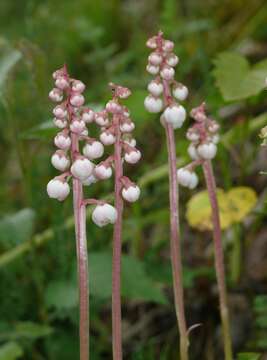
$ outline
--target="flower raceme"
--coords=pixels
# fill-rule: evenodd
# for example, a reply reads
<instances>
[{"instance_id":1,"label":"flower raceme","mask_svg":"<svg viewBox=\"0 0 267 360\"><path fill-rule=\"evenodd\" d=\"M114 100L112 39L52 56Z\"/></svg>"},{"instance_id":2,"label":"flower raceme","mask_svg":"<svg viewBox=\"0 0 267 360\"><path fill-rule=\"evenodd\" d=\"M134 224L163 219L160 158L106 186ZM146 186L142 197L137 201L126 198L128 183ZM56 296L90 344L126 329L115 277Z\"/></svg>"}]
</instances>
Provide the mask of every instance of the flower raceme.
<instances>
[{"instance_id":1,"label":"flower raceme","mask_svg":"<svg viewBox=\"0 0 267 360\"><path fill-rule=\"evenodd\" d=\"M147 41L147 46L154 51L148 56L148 64L146 68L147 72L156 76L148 85L147 87L149 94L145 99L144 104L147 111L154 113L158 113L164 110L163 114L161 118L161 122L164 126L164 122L171 124L174 129L180 128L184 123L186 116L186 111L184 107L178 103L180 101L184 101L188 95L188 88L182 84L177 82L174 80L175 72L174 68L179 63L179 58L173 52L174 44L172 41L164 39L161 32L158 35L151 38ZM168 94L162 99L165 90Z\"/></svg>"},{"instance_id":2,"label":"flower raceme","mask_svg":"<svg viewBox=\"0 0 267 360\"><path fill-rule=\"evenodd\" d=\"M54 72L53 76L55 83L55 87L49 92L49 98L54 102L58 103L53 110L54 120L55 126L60 129L54 140L54 144L59 149L52 155L51 162L54 167L63 173L50 181L47 186L47 192L50 197L62 201L70 194L70 188L68 181L72 178L79 180L83 186L88 186L100 180L110 177L112 172L110 167L108 171L110 176L102 176L99 171L95 171L97 165L93 161L102 157L104 153L104 143L88 136L88 124L94 123L99 126L108 125L107 111L96 113L88 107L84 106L85 100L83 93L85 89L85 85L82 81L70 78L65 66ZM92 217L93 221L100 226L114 223L116 216L105 217L106 221L95 221L96 217ZM92 205L100 206L98 213L107 208L110 209L111 205L104 207L101 201L101 205L95 200ZM78 146L75 150L74 143L74 139L77 139ZM83 142L82 155L80 152L80 143ZM112 212L117 213L114 207ZM101 123L99 119L102 119Z\"/></svg>"}]
</instances>

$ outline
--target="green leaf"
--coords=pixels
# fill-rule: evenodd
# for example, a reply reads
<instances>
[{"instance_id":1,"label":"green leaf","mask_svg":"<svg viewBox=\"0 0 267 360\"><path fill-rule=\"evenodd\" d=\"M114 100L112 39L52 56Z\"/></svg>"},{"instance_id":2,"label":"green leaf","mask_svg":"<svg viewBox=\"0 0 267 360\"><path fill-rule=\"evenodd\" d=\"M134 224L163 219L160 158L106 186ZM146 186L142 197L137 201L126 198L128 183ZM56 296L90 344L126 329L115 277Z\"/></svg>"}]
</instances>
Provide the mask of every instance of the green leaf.
<instances>
[{"instance_id":1,"label":"green leaf","mask_svg":"<svg viewBox=\"0 0 267 360\"><path fill-rule=\"evenodd\" d=\"M155 302L165 304L167 300L161 291L147 274L145 271L143 263L137 259L123 254L122 259L122 296L131 299L135 299ZM89 256L89 268L91 281L90 282L90 290L92 295L101 298L106 299L111 296L112 286L111 270L112 256L110 253L91 253Z\"/></svg>"},{"instance_id":2,"label":"green leaf","mask_svg":"<svg viewBox=\"0 0 267 360\"><path fill-rule=\"evenodd\" d=\"M14 333L13 331L13 337L16 338L20 338L35 339L48 336L49 335L53 332L53 329L49 326L41 324L39 324L31 322L20 322L15 325Z\"/></svg>"},{"instance_id":3,"label":"green leaf","mask_svg":"<svg viewBox=\"0 0 267 360\"><path fill-rule=\"evenodd\" d=\"M35 217L35 213L32 209L26 208L14 214L6 216L0 220L0 243L6 244L10 246L16 244L21 243L29 239L33 232L34 223Z\"/></svg>"},{"instance_id":4,"label":"green leaf","mask_svg":"<svg viewBox=\"0 0 267 360\"><path fill-rule=\"evenodd\" d=\"M55 126L52 120L50 120L42 123L20 134L20 138L22 139L29 140L50 139L54 136L58 130Z\"/></svg>"},{"instance_id":5,"label":"green leaf","mask_svg":"<svg viewBox=\"0 0 267 360\"><path fill-rule=\"evenodd\" d=\"M8 342L0 347L0 360L15 360L19 358L23 355L23 349L15 342Z\"/></svg>"},{"instance_id":6,"label":"green leaf","mask_svg":"<svg viewBox=\"0 0 267 360\"><path fill-rule=\"evenodd\" d=\"M60 281L52 281L48 286L46 290L45 297L45 301L47 306L56 308L57 310L66 309L72 308L78 305L78 290L77 286L74 282Z\"/></svg>"},{"instance_id":7,"label":"green leaf","mask_svg":"<svg viewBox=\"0 0 267 360\"><path fill-rule=\"evenodd\" d=\"M231 101L242 100L256 95L265 88L265 79L267 75L267 60L262 61L251 67L247 59L239 54L232 52L223 52L215 59L215 67L214 74L217 85L219 88L225 101Z\"/></svg>"},{"instance_id":8,"label":"green leaf","mask_svg":"<svg viewBox=\"0 0 267 360\"><path fill-rule=\"evenodd\" d=\"M246 352L248 353L239 353L238 356L237 360L260 360L261 354L257 353L252 353Z\"/></svg>"},{"instance_id":9,"label":"green leaf","mask_svg":"<svg viewBox=\"0 0 267 360\"><path fill-rule=\"evenodd\" d=\"M7 50L2 50L3 52L1 57L0 58L0 96L2 95L5 83L8 77L8 74L21 58L22 54L17 50L13 49L5 49Z\"/></svg>"},{"instance_id":10,"label":"green leaf","mask_svg":"<svg viewBox=\"0 0 267 360\"><path fill-rule=\"evenodd\" d=\"M126 100L125 99L125 104L129 109L132 114L133 114L134 118L133 120L138 124L144 124L144 120L149 118L153 118L153 116L147 112L147 111L144 106L144 100L148 93L144 90L136 90L138 91L133 91L132 95Z\"/></svg>"}]
</instances>

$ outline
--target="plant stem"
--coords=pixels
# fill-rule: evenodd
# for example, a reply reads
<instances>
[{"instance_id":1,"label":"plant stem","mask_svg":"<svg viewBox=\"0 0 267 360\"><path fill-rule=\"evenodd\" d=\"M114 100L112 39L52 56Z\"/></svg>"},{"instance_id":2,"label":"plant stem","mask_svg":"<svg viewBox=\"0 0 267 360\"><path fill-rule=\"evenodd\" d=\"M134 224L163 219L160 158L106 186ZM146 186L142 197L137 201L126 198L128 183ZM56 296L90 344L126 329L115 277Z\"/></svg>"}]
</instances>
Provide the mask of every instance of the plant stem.
<instances>
[{"instance_id":1,"label":"plant stem","mask_svg":"<svg viewBox=\"0 0 267 360\"><path fill-rule=\"evenodd\" d=\"M79 293L80 315L80 323L79 327L80 337L80 360L89 360L89 291L88 268L87 239L86 241L86 209L83 203L83 189L81 181L73 177L73 197L74 215L75 223L76 245L77 255L78 271ZM71 137L72 139L72 147L71 149L72 157L74 160L75 153L79 152L78 138L76 134L72 133Z\"/></svg>"},{"instance_id":2,"label":"plant stem","mask_svg":"<svg viewBox=\"0 0 267 360\"><path fill-rule=\"evenodd\" d=\"M188 360L188 349L189 343L186 324L184 306L184 296L182 276L182 268L181 249L179 231L178 199L178 191L176 161L176 153L174 135L173 129L170 125L166 125L166 132L168 148L169 168L169 178L170 186L169 190L170 208L170 233L171 237L170 241L171 249L171 256L173 279L173 283L175 302L176 313L180 335L180 354L181 360Z\"/></svg>"},{"instance_id":3,"label":"plant stem","mask_svg":"<svg viewBox=\"0 0 267 360\"><path fill-rule=\"evenodd\" d=\"M114 155L115 177L115 207L117 211L117 219L114 226L113 239L113 252L112 285L112 315L113 359L116 360L122 360L122 350L121 327L121 256L121 249L122 227L123 200L121 196L122 185L121 180L123 173L121 154L121 136L119 124L119 119L115 114L113 118L113 123L115 127L115 131L116 141L114 147Z\"/></svg>"},{"instance_id":4,"label":"plant stem","mask_svg":"<svg viewBox=\"0 0 267 360\"><path fill-rule=\"evenodd\" d=\"M175 144L174 130L170 124L166 124L165 127L167 140L169 173L169 190L170 212L170 236L171 258L173 281L174 294L176 315L180 334L180 356L181 360L188 360L188 352L189 342L186 323L184 305L184 297L182 273L181 245L180 242L180 232L179 215L178 204L179 200L178 193L176 149ZM170 91L169 86L166 80L163 81L164 91L164 100L166 105L168 105L168 100L170 97Z\"/></svg>"},{"instance_id":5,"label":"plant stem","mask_svg":"<svg viewBox=\"0 0 267 360\"><path fill-rule=\"evenodd\" d=\"M211 162L206 160L203 165L204 173L211 206L212 211L213 231L216 275L217 279L219 293L220 309L223 331L224 348L225 356L226 360L233 360L232 349L232 343L231 339L230 326L229 313L227 303L227 294L225 280L224 256L223 251L221 231L219 214L219 210L216 193L216 185Z\"/></svg>"}]
</instances>

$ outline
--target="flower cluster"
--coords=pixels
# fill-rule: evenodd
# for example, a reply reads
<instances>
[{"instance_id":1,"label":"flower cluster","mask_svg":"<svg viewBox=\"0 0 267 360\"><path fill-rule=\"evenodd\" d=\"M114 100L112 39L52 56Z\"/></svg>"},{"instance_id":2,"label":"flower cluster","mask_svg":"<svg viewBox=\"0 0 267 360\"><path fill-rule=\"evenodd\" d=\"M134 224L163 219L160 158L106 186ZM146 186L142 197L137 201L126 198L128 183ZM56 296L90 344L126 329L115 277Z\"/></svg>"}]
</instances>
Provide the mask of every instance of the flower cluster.
<instances>
[{"instance_id":1,"label":"flower cluster","mask_svg":"<svg viewBox=\"0 0 267 360\"><path fill-rule=\"evenodd\" d=\"M131 119L129 110L125 106L120 104L120 100L128 98L131 94L130 90L124 87L110 83L110 87L113 95L112 99L106 104L105 110L101 112L102 124L102 131L100 137L101 142L105 145L112 145L116 146L116 139L119 139L119 146L122 152L123 159L126 163L135 164L141 159L141 152L136 147L136 141L131 134L135 128L135 124ZM121 195L123 199L129 202L135 202L140 196L140 188L126 176L121 176L120 181L122 186ZM95 167L95 172L99 178L106 178L112 176L112 164L114 166L115 154L111 154L107 159L103 161Z\"/></svg>"},{"instance_id":2,"label":"flower cluster","mask_svg":"<svg viewBox=\"0 0 267 360\"><path fill-rule=\"evenodd\" d=\"M186 116L186 109L177 101L184 101L188 95L188 88L182 84L174 81L175 71L174 67L178 64L179 60L178 56L173 53L174 45L172 41L163 38L163 33L159 31L159 34L149 39L146 45L154 51L148 56L148 64L146 68L147 72L157 77L148 84L149 95L145 98L144 105L147 110L152 113L158 113L164 110L161 119L162 124L168 123L175 129L180 128L184 123Z\"/></svg>"},{"instance_id":3,"label":"flower cluster","mask_svg":"<svg viewBox=\"0 0 267 360\"><path fill-rule=\"evenodd\" d=\"M191 142L188 148L188 152L193 162L183 168L177 170L177 176L179 184L192 189L196 187L198 183L198 178L194 171L195 167L200 164L207 160L210 160L214 158L217 152L217 144L219 141L219 134L218 136L219 124L214 120L213 120L206 115L206 107L204 102L198 107L191 111L191 116L195 121L194 125L188 129L187 134L186 133L187 139Z\"/></svg>"},{"instance_id":4,"label":"flower cluster","mask_svg":"<svg viewBox=\"0 0 267 360\"><path fill-rule=\"evenodd\" d=\"M47 187L48 196L62 201L70 194L70 188L68 181L72 178L79 181L84 185L90 185L101 179L109 177L110 176L103 176L93 161L103 156L104 152L104 143L88 136L88 132L87 125L94 122L101 126L99 118L101 117L101 113L96 113L91 109L84 106L85 100L83 93L86 87L81 81L70 78L65 65L64 67L54 72L53 76L55 83L55 87L49 92L49 97L53 102L58 103L53 110L54 120L55 126L60 129L54 140L54 144L58 149L52 156L51 161L52 165L58 170L63 173L48 182ZM93 221L100 226L110 223L115 223L117 217L115 208L101 201L93 200L92 204L96 205L92 217ZM80 142L84 143L83 144L82 154L80 151ZM84 200L85 202L90 203L90 201Z\"/></svg>"}]
</instances>

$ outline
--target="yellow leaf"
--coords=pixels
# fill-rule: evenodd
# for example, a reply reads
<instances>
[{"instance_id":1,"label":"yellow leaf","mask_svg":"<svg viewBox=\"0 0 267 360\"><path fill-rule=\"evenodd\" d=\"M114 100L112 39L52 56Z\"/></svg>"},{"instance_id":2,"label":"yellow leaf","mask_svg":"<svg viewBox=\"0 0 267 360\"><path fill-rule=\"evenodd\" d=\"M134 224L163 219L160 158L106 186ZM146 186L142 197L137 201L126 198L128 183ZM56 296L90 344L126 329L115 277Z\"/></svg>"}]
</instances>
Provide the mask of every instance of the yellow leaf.
<instances>
[{"instance_id":1,"label":"yellow leaf","mask_svg":"<svg viewBox=\"0 0 267 360\"><path fill-rule=\"evenodd\" d=\"M229 227L234 223L241 222L256 204L257 198L255 191L253 189L246 187L236 187L227 192L218 188L217 193L220 215L221 228L225 229ZM191 226L201 231L210 230L213 228L210 203L207 191L201 191L192 197L187 204L187 209L186 216L188 221Z\"/></svg>"}]
</instances>

